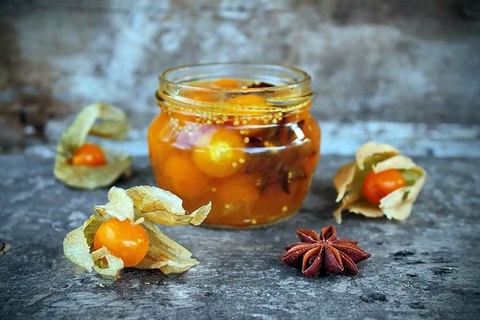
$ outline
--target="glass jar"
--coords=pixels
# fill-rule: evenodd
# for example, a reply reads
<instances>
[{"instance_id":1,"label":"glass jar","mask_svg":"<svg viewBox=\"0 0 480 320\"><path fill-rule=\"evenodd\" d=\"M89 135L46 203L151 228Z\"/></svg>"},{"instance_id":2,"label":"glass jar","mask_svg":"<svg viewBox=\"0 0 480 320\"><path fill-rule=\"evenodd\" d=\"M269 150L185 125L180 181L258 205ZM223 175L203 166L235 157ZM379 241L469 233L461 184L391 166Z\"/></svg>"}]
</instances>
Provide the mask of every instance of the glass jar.
<instances>
[{"instance_id":1,"label":"glass jar","mask_svg":"<svg viewBox=\"0 0 480 320\"><path fill-rule=\"evenodd\" d=\"M183 199L186 210L191 211L211 201L212 209L203 225L226 228L244 228L272 224L295 214L301 207L310 185L320 154L320 129L317 122L309 112L312 96L310 75L298 69L274 65L239 63L218 63L183 66L170 69L161 74L159 88L155 94L161 111L151 124L148 131L149 156L157 184L162 188L170 191Z\"/></svg>"}]
</instances>

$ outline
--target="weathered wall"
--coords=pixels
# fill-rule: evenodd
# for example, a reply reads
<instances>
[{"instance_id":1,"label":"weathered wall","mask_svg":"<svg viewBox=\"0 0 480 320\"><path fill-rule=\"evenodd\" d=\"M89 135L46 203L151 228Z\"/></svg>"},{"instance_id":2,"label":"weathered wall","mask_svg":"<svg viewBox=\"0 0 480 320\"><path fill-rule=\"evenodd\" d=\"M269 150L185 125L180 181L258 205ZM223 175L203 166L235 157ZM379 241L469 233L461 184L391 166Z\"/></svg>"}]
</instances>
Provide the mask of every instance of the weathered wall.
<instances>
[{"instance_id":1,"label":"weathered wall","mask_svg":"<svg viewBox=\"0 0 480 320\"><path fill-rule=\"evenodd\" d=\"M299 1L289 0L269 1L203 0L163 1L91 0L79 1L43 0L25 1L3 0L0 7L0 152L15 152L38 140L52 142L74 113L91 102L102 101L122 107L130 115L134 129L143 130L157 112L153 96L157 83L157 75L168 67L189 63L225 61L248 61L294 65L312 74L316 94L313 112L320 122L341 123L357 120L368 122L380 121L434 125L441 123L453 123L467 126L480 124L480 27L478 2L464 1L419 1L317 0Z\"/></svg>"}]
</instances>

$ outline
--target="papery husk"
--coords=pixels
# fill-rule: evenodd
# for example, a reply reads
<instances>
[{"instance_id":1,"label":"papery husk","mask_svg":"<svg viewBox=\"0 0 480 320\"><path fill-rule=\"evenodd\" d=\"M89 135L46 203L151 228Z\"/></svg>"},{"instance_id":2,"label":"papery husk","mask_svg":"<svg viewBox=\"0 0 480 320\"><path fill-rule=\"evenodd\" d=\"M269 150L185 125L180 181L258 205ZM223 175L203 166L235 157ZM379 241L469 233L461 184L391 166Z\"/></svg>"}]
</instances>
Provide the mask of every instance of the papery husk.
<instances>
[{"instance_id":1,"label":"papery husk","mask_svg":"<svg viewBox=\"0 0 480 320\"><path fill-rule=\"evenodd\" d=\"M360 171L364 169L364 164L368 158L376 154L392 155L400 154L400 152L394 147L384 143L378 143L373 141L369 141L363 145L357 150L356 155L356 163L359 167Z\"/></svg>"},{"instance_id":2,"label":"papery husk","mask_svg":"<svg viewBox=\"0 0 480 320\"><path fill-rule=\"evenodd\" d=\"M181 273L198 264L199 264L199 261L191 258L192 253L176 242L171 239L160 231L152 222L145 220L142 224L146 231L148 236L150 245L147 254L143 260L133 267L143 269L160 269L164 274L177 273Z\"/></svg>"},{"instance_id":3,"label":"papery husk","mask_svg":"<svg viewBox=\"0 0 480 320\"><path fill-rule=\"evenodd\" d=\"M146 229L150 244L146 257L134 268L149 269L159 268L164 274L175 273L180 273L199 263L197 260L191 258L192 253L162 233L154 224L156 223L168 226L185 225L191 224L198 225L202 223L210 211L211 207L211 202L199 208L190 214L183 208L181 199L173 193L156 187L148 186L138 186L127 189L126 192L133 202L135 207L135 217L146 218L142 225Z\"/></svg>"},{"instance_id":4,"label":"papery husk","mask_svg":"<svg viewBox=\"0 0 480 320\"><path fill-rule=\"evenodd\" d=\"M122 152L101 147L106 157L106 164L102 166L91 167L89 166L72 165L67 157L65 157L58 153L57 154L55 162L54 173L56 177L67 185L71 187L90 190L110 186L122 175L129 175L132 161L132 157Z\"/></svg>"},{"instance_id":5,"label":"papery husk","mask_svg":"<svg viewBox=\"0 0 480 320\"><path fill-rule=\"evenodd\" d=\"M120 273L124 266L124 263L122 259L116 257L109 252L107 248L103 247L91 253L96 262L93 269L105 279L114 280L119 279ZM103 259L107 260L105 263Z\"/></svg>"},{"instance_id":6,"label":"papery husk","mask_svg":"<svg viewBox=\"0 0 480 320\"><path fill-rule=\"evenodd\" d=\"M67 152L72 152L84 144L88 134L108 139L115 139L119 140L124 139L129 130L128 119L124 112L120 109L111 105L100 103L94 103L83 108L77 115L74 121L65 131L62 135L60 143L61 147Z\"/></svg>"},{"instance_id":7,"label":"papery husk","mask_svg":"<svg viewBox=\"0 0 480 320\"><path fill-rule=\"evenodd\" d=\"M391 157L386 159L386 160L379 162L372 166L373 171L376 173L384 171L390 169L406 170L411 169L418 167L416 165L411 158L401 155L394 155Z\"/></svg>"},{"instance_id":8,"label":"papery husk","mask_svg":"<svg viewBox=\"0 0 480 320\"><path fill-rule=\"evenodd\" d=\"M128 219L134 222L134 204L132 200L124 189L113 186L108 193L108 198L109 202L104 205L99 205L94 207L95 211L102 216L110 218L114 217L121 221Z\"/></svg>"},{"instance_id":9,"label":"papery husk","mask_svg":"<svg viewBox=\"0 0 480 320\"><path fill-rule=\"evenodd\" d=\"M182 200L174 194L168 191L159 188L148 186L139 186L130 188L126 191L128 195L132 200L137 210L136 214L140 217L144 217L149 220L159 224L170 226L177 225L188 225L186 224L200 225L204 220L210 211L211 207L211 202L199 208L190 214L186 212L182 205Z\"/></svg>"},{"instance_id":10,"label":"papery husk","mask_svg":"<svg viewBox=\"0 0 480 320\"><path fill-rule=\"evenodd\" d=\"M358 149L356 155L356 161L345 165L340 168L334 178L334 184L338 193L336 201L340 203L339 207L333 213L337 223L341 224L342 220L341 215L343 211L347 211L373 218L379 218L385 216L389 219L403 220L409 217L411 213L413 203L417 198L426 180L426 172L420 167L415 164L411 158L401 155L398 150L388 144L384 144L373 142L368 142ZM391 193L382 199L379 205L372 204L364 198L361 189L363 180L366 174L371 170L378 173L389 169L394 169L403 170L407 173L411 180L407 179L407 186L399 189Z\"/></svg>"},{"instance_id":11,"label":"papery husk","mask_svg":"<svg viewBox=\"0 0 480 320\"><path fill-rule=\"evenodd\" d=\"M72 165L70 159L75 150L85 143L89 135L109 139L123 139L129 130L128 119L122 110L108 104L95 103L84 108L77 116L72 124L64 132L57 146L54 170L54 175L66 184L72 187L86 189L94 189L111 185L116 180L123 174L129 174L132 157L120 151L107 148L101 148L105 155L106 159L106 164L102 166L89 167L91 166Z\"/></svg>"},{"instance_id":12,"label":"papery husk","mask_svg":"<svg viewBox=\"0 0 480 320\"><path fill-rule=\"evenodd\" d=\"M114 256L104 247L92 252L95 233L99 226L106 220L97 215L92 215L82 226L69 232L65 238L63 246L65 256L78 266L90 272L94 269L98 273L104 278L114 280L118 278L121 270L123 269L124 264L122 260ZM107 265L102 259L107 259Z\"/></svg>"},{"instance_id":13,"label":"papery husk","mask_svg":"<svg viewBox=\"0 0 480 320\"><path fill-rule=\"evenodd\" d=\"M199 264L198 260L192 258L192 253L182 246L171 239L160 231L154 223L159 223L169 226L193 224L198 225L206 218L211 208L211 202L189 214L182 206L182 200L175 195L159 188L150 186L138 186L126 190L121 188L113 187L109 190L108 195L109 202L104 205L99 205L94 207L96 214L92 215L81 227L70 232L64 240L64 254L73 262L89 271L93 269L103 277L110 279L117 279L123 266L123 260L120 268L119 259L111 255L105 247L93 252L93 240L97 230L103 222L113 218L121 220L129 219L135 224L140 224L146 231L149 241L148 251L144 259L133 268L146 269L158 269L165 274L184 272L193 266ZM103 258L107 259L108 263L103 262Z\"/></svg>"},{"instance_id":14,"label":"papery husk","mask_svg":"<svg viewBox=\"0 0 480 320\"><path fill-rule=\"evenodd\" d=\"M354 178L356 171L356 163L350 163L345 165L338 169L337 173L334 178L334 184L338 193L336 200L337 202L343 199L347 190L353 189L351 185L350 185Z\"/></svg>"},{"instance_id":15,"label":"papery husk","mask_svg":"<svg viewBox=\"0 0 480 320\"><path fill-rule=\"evenodd\" d=\"M90 248L88 244L83 230L85 226L89 221L88 219L83 226L75 229L69 232L64 239L63 248L65 256L77 265L91 272L94 265L94 261L91 255Z\"/></svg>"},{"instance_id":16,"label":"papery husk","mask_svg":"<svg viewBox=\"0 0 480 320\"><path fill-rule=\"evenodd\" d=\"M339 225L342 221L342 217L341 215L344 210L348 210L353 213L360 214L372 218L376 218L383 217L384 213L378 207L372 206L368 201L364 200L360 191L355 191L345 195L339 207L335 210L333 214L336 221Z\"/></svg>"},{"instance_id":17,"label":"papery husk","mask_svg":"<svg viewBox=\"0 0 480 320\"><path fill-rule=\"evenodd\" d=\"M413 185L402 188L395 191L391 193L385 197L381 199L380 208L384 213L388 219L403 220L409 217L411 213L413 204L416 200L426 180L427 173L420 167L414 167L413 170L421 174L420 178L415 181Z\"/></svg>"}]
</instances>

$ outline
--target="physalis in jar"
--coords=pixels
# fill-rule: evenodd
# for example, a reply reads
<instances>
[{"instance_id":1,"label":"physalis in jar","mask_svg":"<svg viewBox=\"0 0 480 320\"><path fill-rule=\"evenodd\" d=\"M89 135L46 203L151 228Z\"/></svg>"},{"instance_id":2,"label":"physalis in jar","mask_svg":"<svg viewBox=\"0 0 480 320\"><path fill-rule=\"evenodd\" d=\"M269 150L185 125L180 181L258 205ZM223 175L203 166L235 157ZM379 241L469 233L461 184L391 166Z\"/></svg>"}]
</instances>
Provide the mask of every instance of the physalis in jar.
<instances>
[{"instance_id":1,"label":"physalis in jar","mask_svg":"<svg viewBox=\"0 0 480 320\"><path fill-rule=\"evenodd\" d=\"M187 211L207 201L212 201L212 209L205 221L204 225L229 228L245 228L271 224L295 214L301 207L308 190L320 156L320 129L317 122L309 112L312 95L309 75L301 70L273 65L231 63L227 64L209 64L179 67L167 70L160 76L160 86L156 95L161 112L150 125L148 133L149 154L157 185L182 197Z\"/></svg>"}]
</instances>

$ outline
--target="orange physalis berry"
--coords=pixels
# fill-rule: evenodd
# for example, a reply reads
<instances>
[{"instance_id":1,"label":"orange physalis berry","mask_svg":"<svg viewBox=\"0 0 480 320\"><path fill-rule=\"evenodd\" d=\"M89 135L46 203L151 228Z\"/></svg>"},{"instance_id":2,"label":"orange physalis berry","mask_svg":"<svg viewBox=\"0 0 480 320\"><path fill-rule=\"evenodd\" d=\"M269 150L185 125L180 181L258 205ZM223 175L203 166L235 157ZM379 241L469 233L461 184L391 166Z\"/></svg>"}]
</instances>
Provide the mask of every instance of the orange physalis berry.
<instances>
[{"instance_id":1,"label":"orange physalis berry","mask_svg":"<svg viewBox=\"0 0 480 320\"><path fill-rule=\"evenodd\" d=\"M147 234L144 228L140 225L134 225L128 218L121 222L118 218L113 218L100 225L95 234L94 239L94 250L97 250L103 247L107 248L112 255L123 260L125 267L131 267L136 265L141 262L148 252L149 242Z\"/></svg>"},{"instance_id":2,"label":"orange physalis berry","mask_svg":"<svg viewBox=\"0 0 480 320\"><path fill-rule=\"evenodd\" d=\"M380 200L392 192L396 190L406 186L406 182L400 171L396 169L390 169L381 172L375 173L372 169L365 177L362 184L362 190L363 194L368 201L373 204L380 205Z\"/></svg>"},{"instance_id":3,"label":"orange physalis berry","mask_svg":"<svg viewBox=\"0 0 480 320\"><path fill-rule=\"evenodd\" d=\"M71 161L73 165L96 166L101 166L106 164L106 158L102 149L98 145L91 143L84 143L81 147L74 151L72 156Z\"/></svg>"}]
</instances>

